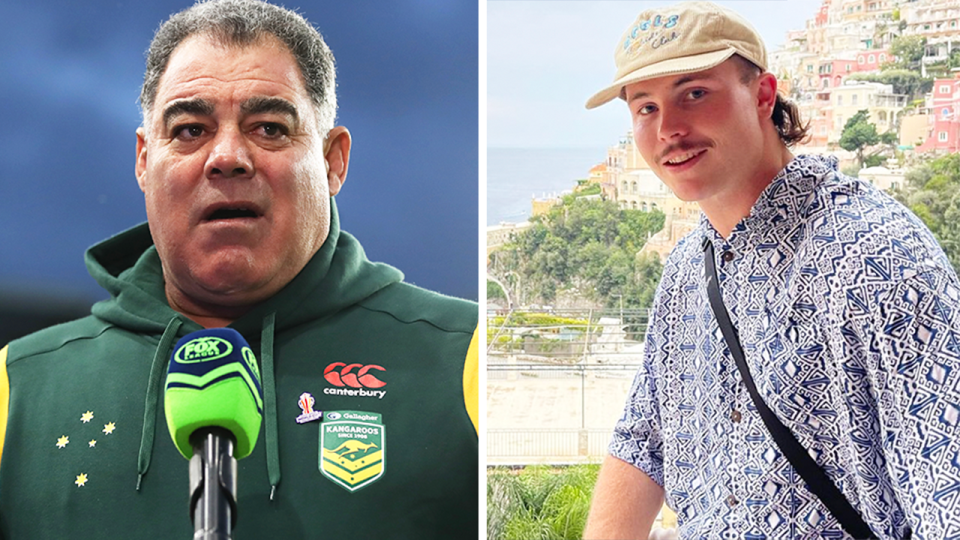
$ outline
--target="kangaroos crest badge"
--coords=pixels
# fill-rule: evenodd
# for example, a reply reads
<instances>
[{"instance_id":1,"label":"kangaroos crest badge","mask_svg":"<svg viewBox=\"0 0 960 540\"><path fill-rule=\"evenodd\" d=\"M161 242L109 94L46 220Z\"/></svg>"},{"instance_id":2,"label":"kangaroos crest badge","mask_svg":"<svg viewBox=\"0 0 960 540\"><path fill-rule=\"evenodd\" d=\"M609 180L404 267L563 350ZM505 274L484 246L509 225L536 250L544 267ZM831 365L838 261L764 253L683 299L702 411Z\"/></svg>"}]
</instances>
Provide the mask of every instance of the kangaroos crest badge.
<instances>
[{"instance_id":1,"label":"kangaroos crest badge","mask_svg":"<svg viewBox=\"0 0 960 540\"><path fill-rule=\"evenodd\" d=\"M331 411L325 413L320 431L319 452L319 468L322 474L337 484L351 492L364 487L377 480L383 475L385 466L385 427L382 422L380 414L360 411Z\"/></svg>"}]
</instances>

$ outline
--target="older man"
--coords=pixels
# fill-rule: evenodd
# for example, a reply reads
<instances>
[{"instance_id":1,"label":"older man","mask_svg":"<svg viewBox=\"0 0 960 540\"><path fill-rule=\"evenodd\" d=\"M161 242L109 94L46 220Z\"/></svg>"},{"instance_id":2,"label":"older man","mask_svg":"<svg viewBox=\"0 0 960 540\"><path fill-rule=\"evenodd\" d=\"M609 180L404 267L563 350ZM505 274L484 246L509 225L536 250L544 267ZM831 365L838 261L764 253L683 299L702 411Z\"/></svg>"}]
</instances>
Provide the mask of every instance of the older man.
<instances>
[{"instance_id":1,"label":"older man","mask_svg":"<svg viewBox=\"0 0 960 540\"><path fill-rule=\"evenodd\" d=\"M258 356L264 389L264 428L253 455L239 462L238 536L250 538L446 538L475 536L477 528L476 304L443 296L404 284L399 270L367 260L359 243L342 229L333 199L347 178L351 141L347 128L334 126L336 107L333 57L318 33L299 14L254 0L214 0L178 13L160 27L151 45L141 97L144 121L137 133L136 177L145 198L148 222L89 249L86 258L89 271L112 297L94 306L91 316L17 340L0 351L0 428L4 436L0 458L0 532L7 538L189 537L192 529L187 512L187 465L165 433L160 387L176 339L200 328L230 326L245 336ZM378 425L376 445L366 440L334 463L325 459L320 424L305 413L313 407Z\"/></svg>"},{"instance_id":2,"label":"older man","mask_svg":"<svg viewBox=\"0 0 960 540\"><path fill-rule=\"evenodd\" d=\"M806 135L795 106L778 95L776 78L767 71L765 46L750 24L734 12L704 1L644 10L616 44L616 80L588 101L589 108L621 97L630 110L635 144L650 167L680 199L697 202L702 210L700 226L678 243L666 262L651 316L644 358L599 476L585 538L599 539L645 538L664 499L677 513L681 538L930 538L951 538L960 536L960 449L957 445L960 375L960 284L944 254L922 222L894 200L867 183L839 174L835 157L794 156L788 148Z\"/></svg>"}]
</instances>

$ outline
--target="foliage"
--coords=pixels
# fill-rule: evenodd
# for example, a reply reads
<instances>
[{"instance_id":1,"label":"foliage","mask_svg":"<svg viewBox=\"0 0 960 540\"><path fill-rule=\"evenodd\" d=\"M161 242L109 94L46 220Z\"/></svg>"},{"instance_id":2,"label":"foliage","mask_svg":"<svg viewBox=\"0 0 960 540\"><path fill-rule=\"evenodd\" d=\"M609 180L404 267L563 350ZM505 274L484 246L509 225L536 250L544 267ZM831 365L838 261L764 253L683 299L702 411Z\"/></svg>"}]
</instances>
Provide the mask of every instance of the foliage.
<instances>
[{"instance_id":1,"label":"foliage","mask_svg":"<svg viewBox=\"0 0 960 540\"><path fill-rule=\"evenodd\" d=\"M840 147L849 151L857 151L858 163L862 169L864 162L863 150L868 146L872 146L880 142L880 138L875 125L869 122L869 112L864 108L848 119L843 129L839 143Z\"/></svg>"},{"instance_id":2,"label":"foliage","mask_svg":"<svg viewBox=\"0 0 960 540\"><path fill-rule=\"evenodd\" d=\"M851 165L846 165L841 168L841 171L844 175L857 178L859 177L859 171L862 169L856 164L849 164Z\"/></svg>"},{"instance_id":3,"label":"foliage","mask_svg":"<svg viewBox=\"0 0 960 540\"><path fill-rule=\"evenodd\" d=\"M934 234L955 270L960 272L960 154L949 154L925 163L907 173L905 189L895 192L895 197L914 212Z\"/></svg>"},{"instance_id":4,"label":"foliage","mask_svg":"<svg viewBox=\"0 0 960 540\"><path fill-rule=\"evenodd\" d=\"M600 194L602 190L600 184L592 183L579 189L576 193L577 196L580 197Z\"/></svg>"},{"instance_id":5,"label":"foliage","mask_svg":"<svg viewBox=\"0 0 960 540\"><path fill-rule=\"evenodd\" d=\"M891 70L905 70L918 72L920 69L920 63L923 56L926 44L926 38L919 36L898 36L892 40L889 50L895 59L880 67L882 71Z\"/></svg>"},{"instance_id":6,"label":"foliage","mask_svg":"<svg viewBox=\"0 0 960 540\"><path fill-rule=\"evenodd\" d=\"M864 163L864 167L873 167L882 165L885 158L879 155L872 155L865 158ZM857 174L853 175L857 177Z\"/></svg>"},{"instance_id":7,"label":"foliage","mask_svg":"<svg viewBox=\"0 0 960 540\"><path fill-rule=\"evenodd\" d=\"M547 214L534 218L532 226L516 236L513 241L491 255L493 273L512 286L516 286L520 303L552 304L560 292L572 293L607 306L618 305L621 294L625 307L648 307L660 272L660 262L637 256L648 237L663 228L664 216L660 211L648 212L619 208L616 202L565 196L562 205L552 208Z\"/></svg>"},{"instance_id":8,"label":"foliage","mask_svg":"<svg viewBox=\"0 0 960 540\"><path fill-rule=\"evenodd\" d=\"M487 292L486 296L488 300L499 299L507 300L504 292L500 285L493 281L487 279Z\"/></svg>"},{"instance_id":9,"label":"foliage","mask_svg":"<svg viewBox=\"0 0 960 540\"><path fill-rule=\"evenodd\" d=\"M894 94L903 94L909 96L908 101L915 99L921 98L932 89L933 83L933 77L923 78L918 73L902 69L893 68L889 68L877 73L862 73L854 74L849 77L852 80L858 80L882 83L892 85Z\"/></svg>"},{"instance_id":10,"label":"foliage","mask_svg":"<svg viewBox=\"0 0 960 540\"><path fill-rule=\"evenodd\" d=\"M600 465L577 465L559 468L544 466L528 466L519 471L507 468L493 468L488 471L487 486L487 538L491 540L565 540L579 539L585 525L593 489Z\"/></svg>"},{"instance_id":11,"label":"foliage","mask_svg":"<svg viewBox=\"0 0 960 540\"><path fill-rule=\"evenodd\" d=\"M588 322L586 319L579 319L557 316L545 313L527 312L515 312L510 315L510 325L515 327L518 326L576 326L585 327ZM497 327L504 325L505 317L498 316L493 319L490 326Z\"/></svg>"},{"instance_id":12,"label":"foliage","mask_svg":"<svg viewBox=\"0 0 960 540\"><path fill-rule=\"evenodd\" d=\"M843 129L839 143L840 147L849 151L856 151L858 159L858 169L867 166L879 165L885 159L881 154L889 154L893 152L899 136L894 132L886 132L878 135L875 125L869 121L869 114L866 109L862 109L848 119ZM874 147L869 155L864 153L869 147Z\"/></svg>"}]
</instances>

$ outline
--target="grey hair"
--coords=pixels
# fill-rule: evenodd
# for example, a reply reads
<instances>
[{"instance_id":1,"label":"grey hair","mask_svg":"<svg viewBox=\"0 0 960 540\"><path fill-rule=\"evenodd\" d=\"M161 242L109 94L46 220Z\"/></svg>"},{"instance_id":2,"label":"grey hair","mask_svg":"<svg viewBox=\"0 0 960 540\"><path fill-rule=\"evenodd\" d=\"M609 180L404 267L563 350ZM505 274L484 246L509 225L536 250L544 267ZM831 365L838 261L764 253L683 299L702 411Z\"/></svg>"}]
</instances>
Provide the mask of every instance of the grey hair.
<instances>
[{"instance_id":1,"label":"grey hair","mask_svg":"<svg viewBox=\"0 0 960 540\"><path fill-rule=\"evenodd\" d=\"M335 61L332 53L317 30L299 13L258 0L200 0L194 6L173 15L159 27L147 52L146 70L140 96L140 103L145 125L154 104L159 82L175 49L187 38L196 35L207 37L224 46L244 47L259 44L265 37L274 36L286 46L296 60L308 94L315 108L320 133L325 136L334 125L337 108L335 88Z\"/></svg>"}]
</instances>

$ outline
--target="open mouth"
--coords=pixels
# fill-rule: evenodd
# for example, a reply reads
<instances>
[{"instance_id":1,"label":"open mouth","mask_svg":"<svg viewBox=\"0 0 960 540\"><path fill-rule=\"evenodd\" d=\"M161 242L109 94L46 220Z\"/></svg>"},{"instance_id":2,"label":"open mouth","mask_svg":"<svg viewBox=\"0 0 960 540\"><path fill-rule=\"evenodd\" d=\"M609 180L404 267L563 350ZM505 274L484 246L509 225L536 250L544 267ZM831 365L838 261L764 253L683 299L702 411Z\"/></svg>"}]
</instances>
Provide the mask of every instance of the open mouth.
<instances>
[{"instance_id":1,"label":"open mouth","mask_svg":"<svg viewBox=\"0 0 960 540\"><path fill-rule=\"evenodd\" d=\"M224 208L218 209L211 213L206 219L207 221L235 219L240 218L255 218L259 216L255 211L250 209L240 207L242 208Z\"/></svg>"},{"instance_id":2,"label":"open mouth","mask_svg":"<svg viewBox=\"0 0 960 540\"><path fill-rule=\"evenodd\" d=\"M235 204L226 204L208 209L203 221L207 222L220 221L249 219L262 217L262 213L259 208L254 205L247 203L239 203Z\"/></svg>"},{"instance_id":3,"label":"open mouth","mask_svg":"<svg viewBox=\"0 0 960 540\"><path fill-rule=\"evenodd\" d=\"M696 158L705 152L705 149L699 149L676 155L667 160L663 163L668 166L677 166L682 165Z\"/></svg>"}]
</instances>

